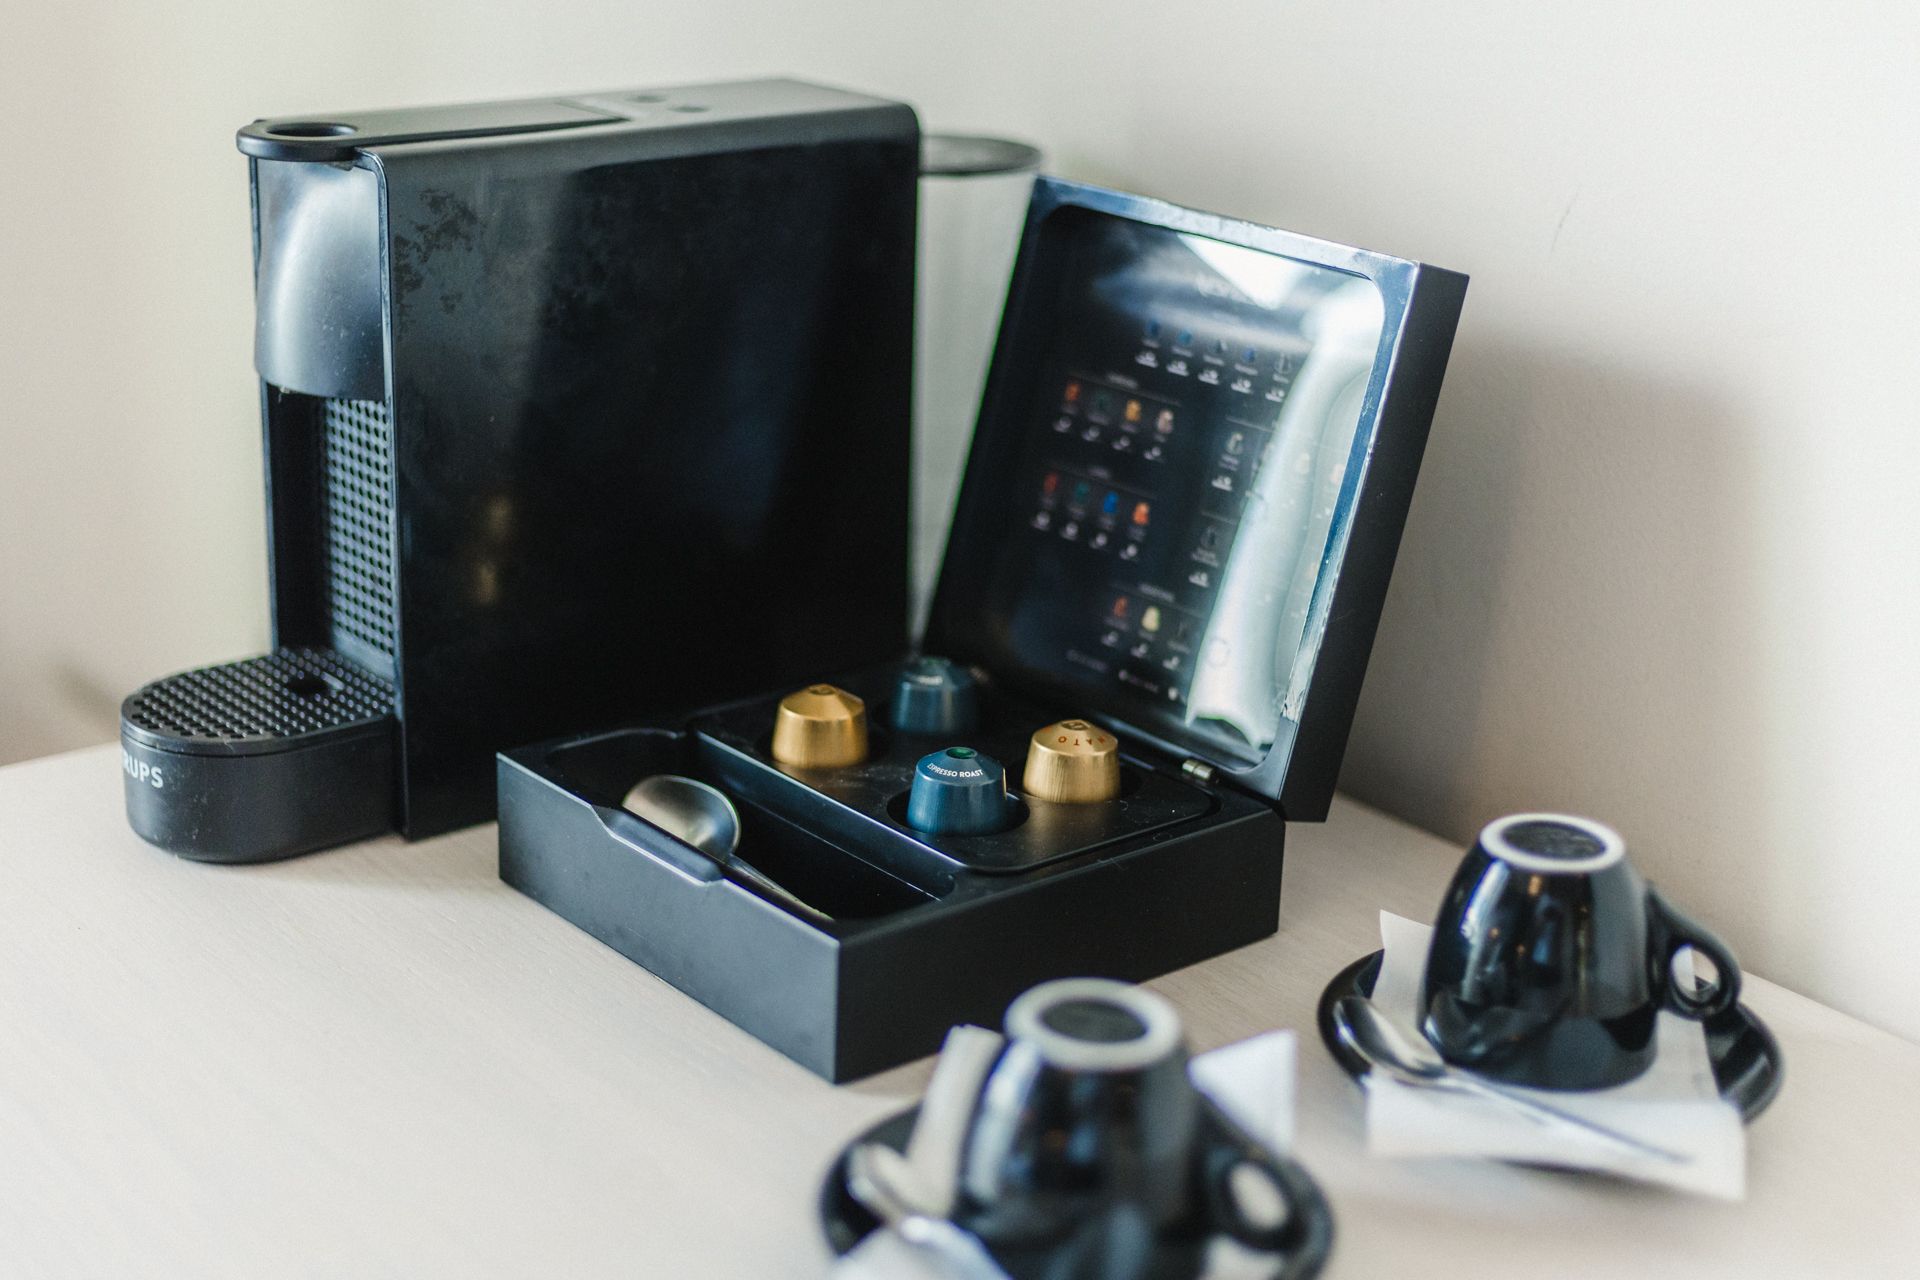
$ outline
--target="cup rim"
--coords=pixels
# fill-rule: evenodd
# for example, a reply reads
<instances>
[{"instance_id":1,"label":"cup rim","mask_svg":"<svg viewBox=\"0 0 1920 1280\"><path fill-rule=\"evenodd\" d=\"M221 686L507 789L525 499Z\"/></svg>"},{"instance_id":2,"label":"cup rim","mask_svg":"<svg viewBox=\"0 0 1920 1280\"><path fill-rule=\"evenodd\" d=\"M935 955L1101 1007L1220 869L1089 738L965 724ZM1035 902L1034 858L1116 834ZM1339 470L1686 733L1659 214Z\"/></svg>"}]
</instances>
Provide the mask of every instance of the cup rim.
<instances>
[{"instance_id":1,"label":"cup rim","mask_svg":"<svg viewBox=\"0 0 1920 1280\"><path fill-rule=\"evenodd\" d=\"M1488 823L1481 831L1478 844L1488 855L1523 870L1539 874L1588 874L1609 868L1623 860L1626 852L1625 841L1613 828L1595 820L1563 813L1530 812L1504 816ZM1513 826L1532 822L1554 823L1572 827L1598 840L1602 846L1600 851L1582 858L1553 858L1517 847L1506 838L1506 832Z\"/></svg>"},{"instance_id":2,"label":"cup rim","mask_svg":"<svg viewBox=\"0 0 1920 1280\"><path fill-rule=\"evenodd\" d=\"M1005 1021L1007 1034L1013 1041L1030 1043L1046 1063L1069 1070L1096 1072L1116 1072L1137 1070L1156 1064L1178 1050L1183 1035L1179 1015L1170 1002L1149 990L1116 980L1101 978L1069 978L1045 982L1020 995L1008 1009ZM1098 1000L1118 1005L1139 1019L1145 1030L1131 1040L1112 1042L1087 1041L1056 1031L1044 1021L1043 1012L1061 1002L1080 999Z\"/></svg>"}]
</instances>

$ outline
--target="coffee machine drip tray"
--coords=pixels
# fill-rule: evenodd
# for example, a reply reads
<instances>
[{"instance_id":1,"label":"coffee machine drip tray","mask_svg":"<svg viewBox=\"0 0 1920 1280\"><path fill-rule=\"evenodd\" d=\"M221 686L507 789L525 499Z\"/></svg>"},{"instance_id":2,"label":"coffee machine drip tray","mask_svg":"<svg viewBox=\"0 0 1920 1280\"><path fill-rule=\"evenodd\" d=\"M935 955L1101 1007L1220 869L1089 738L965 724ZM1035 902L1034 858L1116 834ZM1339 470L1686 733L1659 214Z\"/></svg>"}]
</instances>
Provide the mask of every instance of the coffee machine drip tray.
<instances>
[{"instance_id":1,"label":"coffee machine drip tray","mask_svg":"<svg viewBox=\"0 0 1920 1280\"><path fill-rule=\"evenodd\" d=\"M390 683L328 649L286 648L262 656L183 672L148 684L125 699L121 709L123 772L129 818L136 832L151 843L185 857L214 862L254 862L284 857L385 832L395 824L396 791L394 694Z\"/></svg>"}]
</instances>

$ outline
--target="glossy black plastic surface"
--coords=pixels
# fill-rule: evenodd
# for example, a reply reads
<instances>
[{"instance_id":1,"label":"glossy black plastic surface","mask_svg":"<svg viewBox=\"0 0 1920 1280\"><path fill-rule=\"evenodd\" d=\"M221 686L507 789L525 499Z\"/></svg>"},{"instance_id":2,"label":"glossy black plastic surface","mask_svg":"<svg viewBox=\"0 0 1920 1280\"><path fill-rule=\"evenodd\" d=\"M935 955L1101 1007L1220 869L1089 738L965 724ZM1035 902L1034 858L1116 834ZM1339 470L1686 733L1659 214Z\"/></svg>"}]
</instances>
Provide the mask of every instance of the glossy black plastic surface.
<instances>
[{"instance_id":1,"label":"glossy black plastic surface","mask_svg":"<svg viewBox=\"0 0 1920 1280\"><path fill-rule=\"evenodd\" d=\"M310 396L384 402L387 384L383 323L382 236L379 177L372 168L261 160L253 165L256 235L254 364L264 384Z\"/></svg>"},{"instance_id":2,"label":"glossy black plastic surface","mask_svg":"<svg viewBox=\"0 0 1920 1280\"><path fill-rule=\"evenodd\" d=\"M1753 1122L1777 1097L1785 1076L1784 1056L1775 1037L1763 1021L1744 1004L1736 1004L1704 1021L1710 1067L1721 1096L1737 1108L1746 1122ZM1339 1040L1332 1013L1337 1000L1349 995L1370 996L1377 980L1384 953L1378 950L1351 963L1330 981L1319 1000L1316 1020L1322 1042L1344 1072L1357 1081L1367 1073L1368 1064Z\"/></svg>"},{"instance_id":3,"label":"glossy black plastic surface","mask_svg":"<svg viewBox=\"0 0 1920 1280\"><path fill-rule=\"evenodd\" d=\"M1664 1009L1700 1020L1722 1011L1737 1000L1740 972L1729 948L1666 904L1622 855L1601 870L1557 875L1512 865L1476 845L1455 874L1436 917L1420 995L1423 1032L1449 1061L1492 1079L1543 1089L1594 1089L1625 1083L1653 1065L1657 1014ZM1676 955L1689 947L1709 954L1719 972L1712 995L1697 999L1681 989L1671 973Z\"/></svg>"},{"instance_id":4,"label":"glossy black plastic surface","mask_svg":"<svg viewBox=\"0 0 1920 1280\"><path fill-rule=\"evenodd\" d=\"M1288 1206L1289 1242L1282 1248L1252 1250L1252 1267L1234 1274L1261 1275L1271 1280L1309 1280L1320 1273L1331 1254L1335 1228L1329 1204L1313 1179L1296 1161L1273 1154L1245 1135L1209 1101L1202 1100L1196 1159L1201 1179L1210 1187L1219 1185L1221 1173L1249 1160L1269 1169ZM918 1114L917 1106L880 1122L850 1140L828 1171L819 1191L818 1212L823 1233L834 1254L845 1255L880 1225L852 1194L847 1185L847 1153L863 1142L877 1142L904 1152ZM1191 1217L1155 1235L1135 1275L1146 1280L1187 1280L1199 1274L1210 1240L1229 1233L1221 1197L1215 1195L1195 1203ZM997 1258L1015 1277L1073 1276L1076 1257L1043 1248L1022 1256L1004 1248ZM1095 1256L1093 1275L1102 1275Z\"/></svg>"},{"instance_id":5,"label":"glossy black plastic surface","mask_svg":"<svg viewBox=\"0 0 1920 1280\"><path fill-rule=\"evenodd\" d=\"M249 126L241 140L254 161L276 644L334 646L395 684L403 830L414 838L485 819L493 812L495 750L676 707L696 707L836 666L894 656L905 647L909 413L918 129L907 106L789 81L760 81L339 117L354 133ZM375 386L391 440L390 475L371 475L369 541L392 550L391 581L375 555L369 592L391 610L391 640L343 638L327 599L339 571L320 530L331 517L315 421L342 394L362 395ZM339 314L354 318L337 344L316 339ZM303 229L327 231L298 252L284 238Z\"/></svg>"},{"instance_id":6,"label":"glossy black plastic surface","mask_svg":"<svg viewBox=\"0 0 1920 1280\"><path fill-rule=\"evenodd\" d=\"M926 642L1053 703L1065 703L1170 756L1213 763L1296 818L1325 817L1466 287L1463 275L1095 187L1042 178L1036 185ZM1289 457L1299 432L1279 420L1309 339L1314 303L1336 286L1344 281L1372 304L1377 345L1362 351L1348 403L1357 423L1310 472L1333 488L1323 497L1289 493L1306 531L1285 515L1289 537L1267 543L1264 494L1235 494L1225 510L1213 485L1245 483L1263 455L1244 443L1273 439L1276 457ZM1266 576L1304 584L1289 616L1297 641L1227 653L1228 621L1218 637L1205 628L1220 612L1227 546L1212 561L1203 536L1212 528L1252 530L1227 543L1246 566L1238 581L1258 609ZM1261 725L1237 737L1188 701L1197 674L1224 662L1243 674L1238 720ZM1081 390L1112 399L1111 418L1076 402Z\"/></svg>"}]
</instances>

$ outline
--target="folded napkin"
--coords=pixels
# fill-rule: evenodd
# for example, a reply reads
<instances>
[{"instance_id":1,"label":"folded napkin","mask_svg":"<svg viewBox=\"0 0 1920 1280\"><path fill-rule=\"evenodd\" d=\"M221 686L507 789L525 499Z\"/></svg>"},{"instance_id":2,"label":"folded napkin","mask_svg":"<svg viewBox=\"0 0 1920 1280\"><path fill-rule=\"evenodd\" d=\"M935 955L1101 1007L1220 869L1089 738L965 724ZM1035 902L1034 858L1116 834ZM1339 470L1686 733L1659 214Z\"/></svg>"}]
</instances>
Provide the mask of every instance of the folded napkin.
<instances>
[{"instance_id":1,"label":"folded napkin","mask_svg":"<svg viewBox=\"0 0 1920 1280\"><path fill-rule=\"evenodd\" d=\"M1199 1089L1247 1134L1279 1153L1285 1153L1292 1141L1297 1048L1294 1032L1276 1030L1196 1056L1189 1064L1189 1075ZM917 1247L895 1230L874 1230L834 1265L833 1280L980 1280L980 1273L969 1266L943 1259L937 1252ZM1239 1280L1272 1275L1272 1257L1249 1250L1228 1239L1218 1238L1209 1247L1204 1280Z\"/></svg>"},{"instance_id":2,"label":"folded napkin","mask_svg":"<svg viewBox=\"0 0 1920 1280\"><path fill-rule=\"evenodd\" d=\"M1539 1124L1517 1110L1478 1096L1405 1085L1374 1071L1365 1078L1368 1150L1390 1157L1485 1157L1599 1171L1732 1201L1744 1197L1745 1131L1738 1109L1720 1097L1712 1075L1704 1030L1698 1022L1663 1011L1656 1022L1656 1062L1644 1075L1621 1086L1588 1092L1517 1090L1551 1106L1686 1157L1682 1164L1636 1154L1596 1136L1589 1139L1570 1126ZM1407 1027L1418 1026L1418 997L1431 928L1383 911L1380 928L1385 952L1372 999Z\"/></svg>"}]
</instances>

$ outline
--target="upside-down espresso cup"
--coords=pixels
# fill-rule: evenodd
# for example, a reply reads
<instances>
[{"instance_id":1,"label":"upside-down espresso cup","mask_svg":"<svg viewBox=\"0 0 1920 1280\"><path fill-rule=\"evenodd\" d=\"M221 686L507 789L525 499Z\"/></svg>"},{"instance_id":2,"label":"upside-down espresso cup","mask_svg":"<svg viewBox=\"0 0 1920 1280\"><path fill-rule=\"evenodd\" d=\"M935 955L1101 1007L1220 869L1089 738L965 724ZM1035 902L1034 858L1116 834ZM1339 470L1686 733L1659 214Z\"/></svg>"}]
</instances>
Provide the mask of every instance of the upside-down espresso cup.
<instances>
[{"instance_id":1,"label":"upside-down espresso cup","mask_svg":"<svg viewBox=\"0 0 1920 1280\"><path fill-rule=\"evenodd\" d=\"M1425 1034L1448 1061L1504 1083L1548 1089L1585 1090L1621 1084L1642 1075L1654 1061L1656 1016L1663 1009L1701 1021L1730 1008L1739 995L1740 969L1726 945L1670 905L1629 863L1621 836L1601 823L1561 814L1521 814L1498 819L1485 827L1453 878L1434 925L1419 1004ZM1709 985L1676 973L1700 954L1716 972Z\"/></svg>"},{"instance_id":2,"label":"upside-down espresso cup","mask_svg":"<svg viewBox=\"0 0 1920 1280\"><path fill-rule=\"evenodd\" d=\"M1210 1107L1187 1077L1188 1056L1178 1014L1166 1000L1144 989L1106 979L1062 979L1041 984L1016 999L1006 1014L1007 1043L985 1080L963 1145L955 1221L979 1237L1015 1280L1186 1280L1201 1273L1209 1236L1223 1231L1251 1248L1290 1253L1307 1238L1319 1193L1291 1160L1241 1144L1226 1150L1203 1139ZM1263 1223L1247 1213L1233 1186L1249 1174L1265 1184L1264 1196L1284 1206L1284 1220Z\"/></svg>"}]
</instances>

